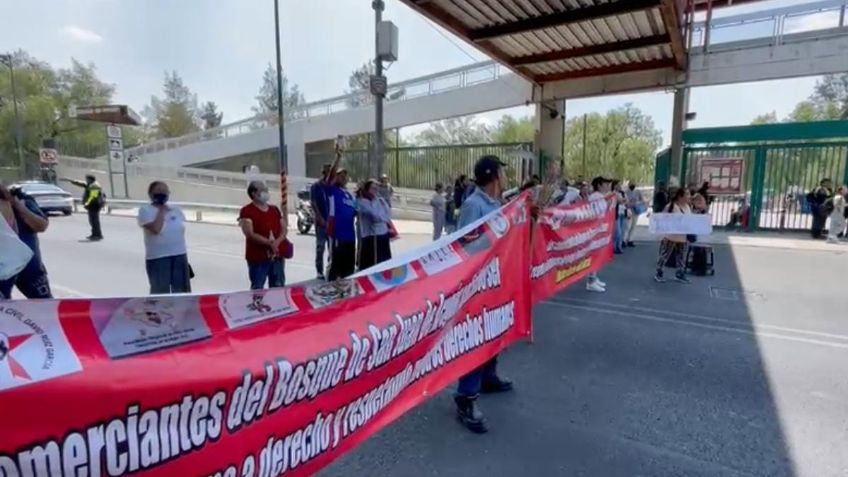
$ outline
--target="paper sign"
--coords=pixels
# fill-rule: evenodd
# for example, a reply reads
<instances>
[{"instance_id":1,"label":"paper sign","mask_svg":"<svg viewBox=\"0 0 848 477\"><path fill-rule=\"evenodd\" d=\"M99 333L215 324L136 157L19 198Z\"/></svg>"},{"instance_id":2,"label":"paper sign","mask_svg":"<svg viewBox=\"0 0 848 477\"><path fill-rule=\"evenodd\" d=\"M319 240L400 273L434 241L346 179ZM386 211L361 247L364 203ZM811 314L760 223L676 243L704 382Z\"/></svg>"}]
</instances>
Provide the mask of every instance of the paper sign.
<instances>
[{"instance_id":1,"label":"paper sign","mask_svg":"<svg viewBox=\"0 0 848 477\"><path fill-rule=\"evenodd\" d=\"M672 234L679 235L687 234L698 235L710 235L712 232L711 215L705 214L658 213L651 216L649 226L649 230L651 234L660 235Z\"/></svg>"}]
</instances>

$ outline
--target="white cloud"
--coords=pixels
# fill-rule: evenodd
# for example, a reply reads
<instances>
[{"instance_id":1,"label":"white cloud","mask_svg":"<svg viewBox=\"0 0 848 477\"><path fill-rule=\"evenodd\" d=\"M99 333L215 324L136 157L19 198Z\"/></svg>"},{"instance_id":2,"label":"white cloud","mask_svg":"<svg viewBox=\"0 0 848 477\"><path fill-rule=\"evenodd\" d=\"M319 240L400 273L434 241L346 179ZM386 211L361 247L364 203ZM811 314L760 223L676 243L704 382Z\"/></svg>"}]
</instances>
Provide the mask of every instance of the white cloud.
<instances>
[{"instance_id":1,"label":"white cloud","mask_svg":"<svg viewBox=\"0 0 848 477\"><path fill-rule=\"evenodd\" d=\"M82 43L98 43L102 41L103 37L93 31L74 25L70 25L63 27L60 31L60 33L74 41Z\"/></svg>"}]
</instances>

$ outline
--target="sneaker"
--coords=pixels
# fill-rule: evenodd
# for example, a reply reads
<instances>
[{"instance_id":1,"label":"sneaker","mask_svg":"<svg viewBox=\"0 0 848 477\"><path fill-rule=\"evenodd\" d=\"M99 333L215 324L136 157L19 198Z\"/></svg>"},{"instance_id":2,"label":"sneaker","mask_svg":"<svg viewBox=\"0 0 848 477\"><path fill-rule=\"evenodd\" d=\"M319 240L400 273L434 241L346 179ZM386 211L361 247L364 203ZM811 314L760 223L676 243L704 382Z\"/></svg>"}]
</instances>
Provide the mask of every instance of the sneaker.
<instances>
[{"instance_id":1,"label":"sneaker","mask_svg":"<svg viewBox=\"0 0 848 477\"><path fill-rule=\"evenodd\" d=\"M635 247L635 243L632 241L628 241L627 244L627 246L633 248Z\"/></svg>"},{"instance_id":2,"label":"sneaker","mask_svg":"<svg viewBox=\"0 0 848 477\"><path fill-rule=\"evenodd\" d=\"M501 378L496 376L496 377L489 381L482 384L481 388L481 392L485 394L490 394L506 392L513 390L513 384L510 380Z\"/></svg>"},{"instance_id":3,"label":"sneaker","mask_svg":"<svg viewBox=\"0 0 848 477\"><path fill-rule=\"evenodd\" d=\"M601 286L601 287L605 288L607 285L607 283L602 281L598 278L595 278L594 282Z\"/></svg>"},{"instance_id":4,"label":"sneaker","mask_svg":"<svg viewBox=\"0 0 848 477\"><path fill-rule=\"evenodd\" d=\"M666 281L661 271L658 271L654 276L654 281L658 283L665 283Z\"/></svg>"},{"instance_id":5,"label":"sneaker","mask_svg":"<svg viewBox=\"0 0 848 477\"><path fill-rule=\"evenodd\" d=\"M591 292L602 293L606 291L604 287L597 281L591 281L593 282L588 282L586 285L586 290Z\"/></svg>"},{"instance_id":6,"label":"sneaker","mask_svg":"<svg viewBox=\"0 0 848 477\"><path fill-rule=\"evenodd\" d=\"M690 284L691 282L685 275L681 274L676 274L675 276L675 280L680 283L686 284Z\"/></svg>"},{"instance_id":7,"label":"sneaker","mask_svg":"<svg viewBox=\"0 0 848 477\"><path fill-rule=\"evenodd\" d=\"M457 417L464 426L473 433L480 434L486 433L488 430L484 417L477 407L475 399L462 396L455 396L454 398L457 408Z\"/></svg>"}]
</instances>

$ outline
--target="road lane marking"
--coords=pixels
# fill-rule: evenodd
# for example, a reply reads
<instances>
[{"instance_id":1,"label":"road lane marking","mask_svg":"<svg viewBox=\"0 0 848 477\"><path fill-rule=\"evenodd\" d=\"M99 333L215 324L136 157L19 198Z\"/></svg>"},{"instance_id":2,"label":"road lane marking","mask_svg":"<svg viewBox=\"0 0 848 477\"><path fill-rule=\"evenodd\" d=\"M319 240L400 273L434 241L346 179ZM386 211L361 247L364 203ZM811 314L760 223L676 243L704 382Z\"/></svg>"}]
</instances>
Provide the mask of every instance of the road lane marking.
<instances>
[{"instance_id":1,"label":"road lane marking","mask_svg":"<svg viewBox=\"0 0 848 477\"><path fill-rule=\"evenodd\" d=\"M739 326L749 326L756 329L760 329L801 334L844 341L848 342L848 336L844 335L787 327L772 325L755 323L750 321L744 322L721 318L695 314L629 305L625 305L572 298L551 300L552 302L567 304L586 305L594 307L600 307L615 308L625 310L634 310L683 318L688 318L708 322L729 324Z\"/></svg>"},{"instance_id":2,"label":"road lane marking","mask_svg":"<svg viewBox=\"0 0 848 477\"><path fill-rule=\"evenodd\" d=\"M598 307L581 306L562 302L552 301L542 302L542 306L551 306L591 312L609 315L615 315L627 318L633 318L664 323L677 324L712 330L743 334L753 336L779 339L798 342L802 343L848 350L848 343L838 343L819 340L809 338L805 338L749 329L739 328L701 323L694 322L682 319L670 318L631 312L620 311ZM736 324L746 326L739 323Z\"/></svg>"}]
</instances>

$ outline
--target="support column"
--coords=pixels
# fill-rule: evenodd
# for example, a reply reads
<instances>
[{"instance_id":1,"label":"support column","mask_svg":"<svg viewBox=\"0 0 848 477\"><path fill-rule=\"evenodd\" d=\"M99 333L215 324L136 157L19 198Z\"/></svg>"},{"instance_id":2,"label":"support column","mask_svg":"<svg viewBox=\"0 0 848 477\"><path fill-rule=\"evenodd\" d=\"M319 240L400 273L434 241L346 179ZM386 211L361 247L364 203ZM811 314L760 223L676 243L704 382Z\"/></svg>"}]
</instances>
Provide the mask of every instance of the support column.
<instances>
[{"instance_id":1,"label":"support column","mask_svg":"<svg viewBox=\"0 0 848 477\"><path fill-rule=\"evenodd\" d=\"M550 163L560 164L563 156L565 109L565 100L559 100L540 103L536 103L536 112L535 116L536 130L535 142L534 144L536 155L539 159L533 168L536 173L543 174Z\"/></svg>"},{"instance_id":2,"label":"support column","mask_svg":"<svg viewBox=\"0 0 848 477\"><path fill-rule=\"evenodd\" d=\"M683 166L683 132L686 128L686 118L689 108L690 89L686 86L675 90L674 94L673 119L671 141L671 151L670 182L674 183L676 178L677 185L685 185L685 180Z\"/></svg>"}]
</instances>

